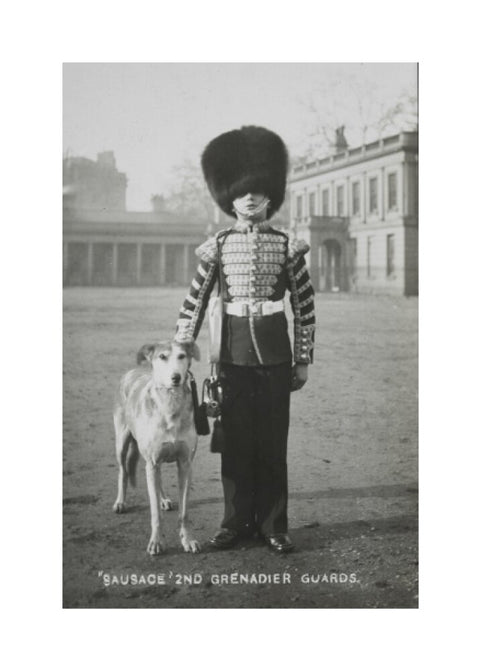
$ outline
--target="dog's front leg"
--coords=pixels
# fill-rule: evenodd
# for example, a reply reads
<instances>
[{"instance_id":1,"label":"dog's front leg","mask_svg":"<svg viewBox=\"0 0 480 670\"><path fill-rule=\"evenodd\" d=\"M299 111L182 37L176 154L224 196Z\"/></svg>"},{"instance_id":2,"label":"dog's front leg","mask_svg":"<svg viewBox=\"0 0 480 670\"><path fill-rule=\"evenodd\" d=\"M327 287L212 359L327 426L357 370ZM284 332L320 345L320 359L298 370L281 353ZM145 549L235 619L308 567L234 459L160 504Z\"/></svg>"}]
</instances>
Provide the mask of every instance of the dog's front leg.
<instances>
[{"instance_id":1,"label":"dog's front leg","mask_svg":"<svg viewBox=\"0 0 480 670\"><path fill-rule=\"evenodd\" d=\"M191 483L191 462L189 458L180 458L177 463L178 467L179 497L179 529L180 540L185 551L195 553L200 551L201 547L198 541L192 537L190 523L187 514L187 510L189 491Z\"/></svg>"},{"instance_id":2,"label":"dog's front leg","mask_svg":"<svg viewBox=\"0 0 480 670\"><path fill-rule=\"evenodd\" d=\"M173 505L172 501L166 494L161 477L160 475L159 480L159 489L160 501L160 506L162 510L169 511L173 509Z\"/></svg>"},{"instance_id":3,"label":"dog's front leg","mask_svg":"<svg viewBox=\"0 0 480 670\"><path fill-rule=\"evenodd\" d=\"M118 492L116 500L113 506L113 510L118 513L123 513L126 508L125 504L128 476L126 465L126 457L131 436L130 432L124 421L123 414L118 410L114 416L115 438L115 448L117 461L119 466L118 481Z\"/></svg>"},{"instance_id":4,"label":"dog's front leg","mask_svg":"<svg viewBox=\"0 0 480 670\"><path fill-rule=\"evenodd\" d=\"M166 544L163 529L163 513L160 502L160 477L161 479L160 463L153 463L147 460L146 467L146 471L147 485L149 496L151 515L151 524L152 532L150 540L147 547L147 552L152 555L156 555L162 553L165 549Z\"/></svg>"}]
</instances>

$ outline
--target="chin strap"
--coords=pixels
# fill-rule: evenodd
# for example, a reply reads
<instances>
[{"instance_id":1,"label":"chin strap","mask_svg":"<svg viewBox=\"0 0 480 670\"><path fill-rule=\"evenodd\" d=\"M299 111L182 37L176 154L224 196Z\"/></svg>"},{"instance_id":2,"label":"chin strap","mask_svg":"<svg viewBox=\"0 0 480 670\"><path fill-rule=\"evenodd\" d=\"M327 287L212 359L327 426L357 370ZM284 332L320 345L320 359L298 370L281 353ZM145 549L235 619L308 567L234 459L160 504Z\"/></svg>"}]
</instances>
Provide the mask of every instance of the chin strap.
<instances>
[{"instance_id":1,"label":"chin strap","mask_svg":"<svg viewBox=\"0 0 480 670\"><path fill-rule=\"evenodd\" d=\"M267 208L270 203L270 199L266 195L259 204L254 210L250 210L247 208L242 208L237 206L233 203L233 210L240 216L247 219L252 219L256 217L260 214Z\"/></svg>"}]
</instances>

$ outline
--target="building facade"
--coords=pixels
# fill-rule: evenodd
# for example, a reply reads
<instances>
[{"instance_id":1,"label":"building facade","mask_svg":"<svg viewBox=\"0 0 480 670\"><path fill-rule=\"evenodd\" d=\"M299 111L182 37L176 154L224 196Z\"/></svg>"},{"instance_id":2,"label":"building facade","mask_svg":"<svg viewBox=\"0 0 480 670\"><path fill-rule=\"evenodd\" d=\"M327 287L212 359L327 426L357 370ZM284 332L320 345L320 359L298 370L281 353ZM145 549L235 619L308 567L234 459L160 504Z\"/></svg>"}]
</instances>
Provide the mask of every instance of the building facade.
<instances>
[{"instance_id":1,"label":"building facade","mask_svg":"<svg viewBox=\"0 0 480 670\"><path fill-rule=\"evenodd\" d=\"M63 161L63 179L64 191L68 194L70 206L83 210L106 210L126 211L126 200L127 178L125 174L118 171L113 151L105 151L97 154L97 161L82 157L66 157Z\"/></svg>"},{"instance_id":2,"label":"building facade","mask_svg":"<svg viewBox=\"0 0 480 670\"><path fill-rule=\"evenodd\" d=\"M351 150L340 142L334 155L295 166L290 177L286 201L290 203L290 233L308 241L311 248L308 258L313 285L317 291L349 291L406 295L417 295L418 289L418 133L404 132ZM208 222L187 221L162 209L164 201L158 196L152 199L153 212L125 212L126 176L117 171L113 152L104 152L94 161L83 158L64 158L64 286L139 286L188 285L195 272L197 261L194 249L218 229L231 224L223 221ZM274 225L284 225L280 218Z\"/></svg>"},{"instance_id":3,"label":"building facade","mask_svg":"<svg viewBox=\"0 0 480 670\"><path fill-rule=\"evenodd\" d=\"M63 286L165 286L187 285L194 274L197 263L195 249L205 240L207 227L206 222L185 220L175 214L165 211L165 204L161 195L152 197L152 212L126 212L127 176L117 170L114 153L110 150L98 154L96 161L81 157L66 157L63 162Z\"/></svg>"},{"instance_id":4,"label":"building facade","mask_svg":"<svg viewBox=\"0 0 480 670\"><path fill-rule=\"evenodd\" d=\"M354 149L345 148L326 158L303 163L294 167L290 178L291 232L310 243L310 270L315 289L321 291L351 291L408 295L418 295L418 136L416 132L403 132Z\"/></svg>"},{"instance_id":5,"label":"building facade","mask_svg":"<svg viewBox=\"0 0 480 670\"><path fill-rule=\"evenodd\" d=\"M183 222L173 215L163 212L113 212L97 210L68 210L64 210L63 234L63 276L64 286L135 286L188 285L195 272L197 261L195 250L206 238L205 226L195 222Z\"/></svg>"}]
</instances>

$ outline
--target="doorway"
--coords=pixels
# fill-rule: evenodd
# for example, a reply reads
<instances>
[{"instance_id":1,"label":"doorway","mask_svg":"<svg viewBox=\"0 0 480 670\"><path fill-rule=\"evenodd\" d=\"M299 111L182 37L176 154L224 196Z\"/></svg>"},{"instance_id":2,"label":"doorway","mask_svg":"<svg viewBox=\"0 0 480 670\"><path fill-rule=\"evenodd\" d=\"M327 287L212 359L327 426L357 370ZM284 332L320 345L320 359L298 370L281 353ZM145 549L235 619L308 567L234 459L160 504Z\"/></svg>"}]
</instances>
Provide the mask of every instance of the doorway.
<instances>
[{"instance_id":1,"label":"doorway","mask_svg":"<svg viewBox=\"0 0 480 670\"><path fill-rule=\"evenodd\" d=\"M330 239L325 241L322 247L323 254L322 264L322 268L324 276L324 290L334 292L340 291L342 287L341 256L341 246L337 240Z\"/></svg>"}]
</instances>

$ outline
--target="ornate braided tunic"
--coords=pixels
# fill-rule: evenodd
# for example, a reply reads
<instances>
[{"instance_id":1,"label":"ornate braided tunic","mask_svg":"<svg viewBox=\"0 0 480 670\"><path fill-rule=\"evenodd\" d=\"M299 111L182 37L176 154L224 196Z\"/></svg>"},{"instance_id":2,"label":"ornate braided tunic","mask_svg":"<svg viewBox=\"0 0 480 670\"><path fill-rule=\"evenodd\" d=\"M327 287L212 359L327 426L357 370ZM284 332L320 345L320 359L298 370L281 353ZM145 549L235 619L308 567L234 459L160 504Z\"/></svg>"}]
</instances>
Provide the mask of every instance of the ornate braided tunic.
<instances>
[{"instance_id":1,"label":"ornate braided tunic","mask_svg":"<svg viewBox=\"0 0 480 670\"><path fill-rule=\"evenodd\" d=\"M223 319L221 362L247 366L274 365L293 360L286 316L283 310L272 313L262 314L261 304L282 302L288 289L294 318L293 331L294 336L293 357L294 362L309 363L313 361L315 319L314 310L314 293L304 256L310 247L302 240L290 240L287 234L270 226L267 221L251 227L237 223L235 227L221 231L201 245L195 252L201 261L181 309L177 325L177 339L183 340L196 339L201 326L212 290L222 272L223 299L225 303L239 303L251 307L246 315L225 314Z\"/></svg>"}]
</instances>

